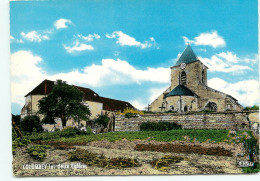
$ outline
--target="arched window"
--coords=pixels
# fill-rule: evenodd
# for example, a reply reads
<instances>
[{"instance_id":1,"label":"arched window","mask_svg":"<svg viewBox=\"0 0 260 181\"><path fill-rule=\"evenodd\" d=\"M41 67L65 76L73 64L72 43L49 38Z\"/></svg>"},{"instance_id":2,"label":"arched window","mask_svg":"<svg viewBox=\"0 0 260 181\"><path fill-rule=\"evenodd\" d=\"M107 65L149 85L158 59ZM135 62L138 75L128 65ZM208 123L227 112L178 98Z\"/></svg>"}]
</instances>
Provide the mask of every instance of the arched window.
<instances>
[{"instance_id":1,"label":"arched window","mask_svg":"<svg viewBox=\"0 0 260 181\"><path fill-rule=\"evenodd\" d=\"M184 112L187 112L188 110L188 106L185 106L184 108Z\"/></svg>"},{"instance_id":2,"label":"arched window","mask_svg":"<svg viewBox=\"0 0 260 181\"><path fill-rule=\"evenodd\" d=\"M182 71L180 74L179 80L181 85L186 85L186 75L185 71Z\"/></svg>"},{"instance_id":3,"label":"arched window","mask_svg":"<svg viewBox=\"0 0 260 181\"><path fill-rule=\"evenodd\" d=\"M206 110L213 111L217 111L217 104L213 102L209 102L205 107Z\"/></svg>"}]
</instances>

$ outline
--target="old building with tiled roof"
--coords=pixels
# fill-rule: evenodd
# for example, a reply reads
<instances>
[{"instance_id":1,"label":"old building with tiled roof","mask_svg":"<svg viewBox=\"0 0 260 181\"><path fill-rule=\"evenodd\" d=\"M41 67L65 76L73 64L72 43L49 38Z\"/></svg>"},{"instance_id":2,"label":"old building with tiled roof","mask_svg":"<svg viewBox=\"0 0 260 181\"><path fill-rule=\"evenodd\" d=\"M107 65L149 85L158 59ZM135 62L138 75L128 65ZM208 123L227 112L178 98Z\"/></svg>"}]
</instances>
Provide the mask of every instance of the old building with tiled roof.
<instances>
[{"instance_id":1,"label":"old building with tiled roof","mask_svg":"<svg viewBox=\"0 0 260 181\"><path fill-rule=\"evenodd\" d=\"M105 112L115 112L119 111L123 112L125 108L135 108L128 102L107 98L99 96L99 94L88 88L72 85L81 91L83 92L83 101L88 105L91 112L91 118L93 119L98 115ZM26 116L27 115L32 115L37 113L38 109L38 101L44 97L50 94L55 83L54 81L46 80L42 82L31 91L27 94L25 96L25 104L21 111L21 116L22 118Z\"/></svg>"},{"instance_id":2,"label":"old building with tiled roof","mask_svg":"<svg viewBox=\"0 0 260 181\"><path fill-rule=\"evenodd\" d=\"M171 69L171 85L155 100L149 105L149 110L152 111L157 112L174 111L179 112L200 111L207 110L220 112L230 110L241 111L243 108L233 96L232 96L208 87L207 82L207 71L208 67L201 62L193 51L190 45L188 45L176 63Z\"/></svg>"}]
</instances>

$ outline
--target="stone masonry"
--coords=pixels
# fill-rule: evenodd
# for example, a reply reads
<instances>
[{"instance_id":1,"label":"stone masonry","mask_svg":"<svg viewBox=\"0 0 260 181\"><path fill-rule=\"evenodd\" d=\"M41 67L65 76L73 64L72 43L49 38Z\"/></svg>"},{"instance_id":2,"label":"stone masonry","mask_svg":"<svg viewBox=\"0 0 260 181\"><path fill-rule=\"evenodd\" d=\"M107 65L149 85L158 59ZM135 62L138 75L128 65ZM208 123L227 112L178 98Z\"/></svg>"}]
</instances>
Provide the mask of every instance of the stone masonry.
<instances>
[{"instance_id":1,"label":"stone masonry","mask_svg":"<svg viewBox=\"0 0 260 181\"><path fill-rule=\"evenodd\" d=\"M253 129L252 125L256 124L259 125L259 115L258 111L244 111L240 112L227 112L205 113L194 113L178 114L180 113L162 114L159 113L155 114L148 114L137 117L129 118L124 118L124 116L118 115L115 120L115 131L139 131L139 127L142 123L150 121L152 122L165 121L170 122L174 122L180 125L185 129L216 129L239 130L246 130Z\"/></svg>"}]
</instances>

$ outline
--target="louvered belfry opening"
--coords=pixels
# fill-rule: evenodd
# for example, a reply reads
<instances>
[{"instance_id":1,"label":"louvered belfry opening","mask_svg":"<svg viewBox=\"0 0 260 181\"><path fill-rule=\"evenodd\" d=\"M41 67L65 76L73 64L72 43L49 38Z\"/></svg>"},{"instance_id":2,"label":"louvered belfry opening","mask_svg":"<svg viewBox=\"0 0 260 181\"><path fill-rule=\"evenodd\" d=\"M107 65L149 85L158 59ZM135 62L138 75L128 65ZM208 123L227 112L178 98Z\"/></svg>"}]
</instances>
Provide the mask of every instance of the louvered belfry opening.
<instances>
[{"instance_id":1,"label":"louvered belfry opening","mask_svg":"<svg viewBox=\"0 0 260 181\"><path fill-rule=\"evenodd\" d=\"M186 85L186 75L185 71L182 71L180 74L180 76L179 81L181 82L179 82L181 86L182 85Z\"/></svg>"}]
</instances>

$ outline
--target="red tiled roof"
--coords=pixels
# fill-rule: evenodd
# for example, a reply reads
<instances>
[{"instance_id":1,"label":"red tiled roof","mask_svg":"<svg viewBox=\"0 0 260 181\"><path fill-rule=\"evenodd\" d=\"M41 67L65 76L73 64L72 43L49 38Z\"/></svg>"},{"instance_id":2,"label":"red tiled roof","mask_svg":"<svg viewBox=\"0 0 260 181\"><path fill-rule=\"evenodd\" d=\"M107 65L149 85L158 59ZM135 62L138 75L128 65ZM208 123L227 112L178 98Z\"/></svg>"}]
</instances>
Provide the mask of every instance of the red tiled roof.
<instances>
[{"instance_id":1,"label":"red tiled roof","mask_svg":"<svg viewBox=\"0 0 260 181\"><path fill-rule=\"evenodd\" d=\"M104 110L113 111L122 111L127 108L134 108L130 103L123 101L107 98L99 96L97 93L92 90L88 88L81 87L73 85L73 86L77 88L84 93L84 100L86 101L90 101L103 103L103 108ZM26 97L29 95L49 95L51 92L55 81L45 80L42 82L31 91L27 94L24 96Z\"/></svg>"}]
</instances>

